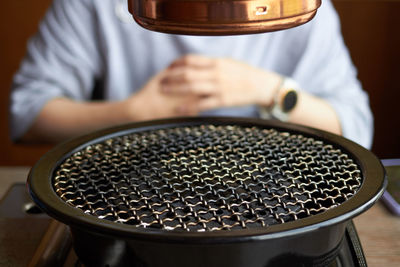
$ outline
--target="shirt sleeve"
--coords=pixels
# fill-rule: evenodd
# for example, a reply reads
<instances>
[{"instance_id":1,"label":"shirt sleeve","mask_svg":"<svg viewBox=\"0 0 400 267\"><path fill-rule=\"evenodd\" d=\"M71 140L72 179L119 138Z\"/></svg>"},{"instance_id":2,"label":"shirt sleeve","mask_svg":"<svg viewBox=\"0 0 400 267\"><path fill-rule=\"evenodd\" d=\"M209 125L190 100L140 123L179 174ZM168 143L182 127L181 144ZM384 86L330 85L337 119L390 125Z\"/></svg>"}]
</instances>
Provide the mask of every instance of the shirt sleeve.
<instances>
[{"instance_id":1,"label":"shirt sleeve","mask_svg":"<svg viewBox=\"0 0 400 267\"><path fill-rule=\"evenodd\" d=\"M357 78L357 73L341 34L340 21L331 1L323 1L322 6L317 13L316 17L305 27L309 27L308 37L304 52L296 69L292 77L311 93L328 101L338 115L341 125L343 136L358 143L367 148L371 148L373 133L373 119L369 104L369 99L367 94L362 88L361 84Z\"/></svg>"},{"instance_id":2,"label":"shirt sleeve","mask_svg":"<svg viewBox=\"0 0 400 267\"><path fill-rule=\"evenodd\" d=\"M99 76L101 63L97 41L98 37L94 25L96 18L92 1L86 0L73 1L67 0L55 0L47 12L39 27L38 33L29 40L26 55L22 62L20 67L13 80L10 97L10 135L12 140L18 140L29 128L45 104L53 98L64 97L72 98L79 101L90 98L95 79Z\"/></svg>"}]
</instances>

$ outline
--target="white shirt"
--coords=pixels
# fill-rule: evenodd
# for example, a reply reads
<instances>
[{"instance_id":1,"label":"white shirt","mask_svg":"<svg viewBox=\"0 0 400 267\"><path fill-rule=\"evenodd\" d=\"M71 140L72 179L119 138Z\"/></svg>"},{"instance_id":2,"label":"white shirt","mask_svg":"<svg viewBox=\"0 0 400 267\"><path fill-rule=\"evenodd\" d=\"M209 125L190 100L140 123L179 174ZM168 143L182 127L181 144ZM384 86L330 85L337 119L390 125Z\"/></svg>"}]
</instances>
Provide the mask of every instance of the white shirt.
<instances>
[{"instance_id":1,"label":"white shirt","mask_svg":"<svg viewBox=\"0 0 400 267\"><path fill-rule=\"evenodd\" d=\"M55 0L40 25L39 32L29 41L27 55L14 79L10 102L10 126L12 139L16 140L26 132L46 102L55 97L69 97L79 101L86 101L91 99L95 82L100 85L104 99L111 100L122 100L141 88L153 75L165 68L174 60L183 55L190 53L219 57L227 57L246 62L251 65L293 78L303 90L322 98L329 102L338 114L344 136L368 148L372 144L373 121L367 94L362 89L356 77L357 74L341 35L339 19L330 1L325 0L312 21L304 25L292 29L270 33L250 35L217 37L182 36L151 32L140 27L130 18L124 0ZM246 106L208 111L203 114L258 117L256 106Z\"/></svg>"}]
</instances>

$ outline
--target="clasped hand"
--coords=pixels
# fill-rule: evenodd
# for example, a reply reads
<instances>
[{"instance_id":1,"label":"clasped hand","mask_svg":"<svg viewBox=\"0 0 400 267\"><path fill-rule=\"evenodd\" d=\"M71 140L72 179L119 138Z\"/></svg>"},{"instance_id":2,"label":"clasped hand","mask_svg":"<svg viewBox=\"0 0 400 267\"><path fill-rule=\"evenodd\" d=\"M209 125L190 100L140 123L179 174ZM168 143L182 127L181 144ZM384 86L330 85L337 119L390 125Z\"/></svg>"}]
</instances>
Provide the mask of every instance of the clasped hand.
<instances>
[{"instance_id":1,"label":"clasped hand","mask_svg":"<svg viewBox=\"0 0 400 267\"><path fill-rule=\"evenodd\" d=\"M225 58L215 58L198 55L186 55L173 62L170 66L153 77L135 96L141 100L142 105L142 109L147 110L148 115L144 115L143 119L147 119L176 116L196 115L203 111L224 107L241 106L255 104L268 106L271 102L274 94L280 83L281 78L278 74L256 68L242 62Z\"/></svg>"}]
</instances>

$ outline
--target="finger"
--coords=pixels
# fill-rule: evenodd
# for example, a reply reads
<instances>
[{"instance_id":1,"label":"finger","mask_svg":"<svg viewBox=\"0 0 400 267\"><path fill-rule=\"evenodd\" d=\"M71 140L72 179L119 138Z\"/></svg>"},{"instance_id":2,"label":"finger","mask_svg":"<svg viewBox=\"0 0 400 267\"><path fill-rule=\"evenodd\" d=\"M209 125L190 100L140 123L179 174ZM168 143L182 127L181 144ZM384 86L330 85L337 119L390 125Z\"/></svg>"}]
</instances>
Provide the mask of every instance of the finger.
<instances>
[{"instance_id":1,"label":"finger","mask_svg":"<svg viewBox=\"0 0 400 267\"><path fill-rule=\"evenodd\" d=\"M164 75L161 81L164 84L172 83L195 82L204 80L209 81L215 80L215 73L210 69L199 69L193 68L186 66L180 66L182 67L167 70Z\"/></svg>"},{"instance_id":2,"label":"finger","mask_svg":"<svg viewBox=\"0 0 400 267\"><path fill-rule=\"evenodd\" d=\"M160 87L162 92L166 93L185 94L190 94L205 95L214 93L216 88L216 77L214 72L205 69L199 70L194 69L186 67L182 67L167 71L163 78L161 80Z\"/></svg>"},{"instance_id":3,"label":"finger","mask_svg":"<svg viewBox=\"0 0 400 267\"><path fill-rule=\"evenodd\" d=\"M199 100L197 104L197 107L200 112L203 111L214 109L222 107L222 105L219 97L215 96L211 96L209 97L205 97Z\"/></svg>"},{"instance_id":4,"label":"finger","mask_svg":"<svg viewBox=\"0 0 400 267\"><path fill-rule=\"evenodd\" d=\"M179 58L170 64L169 68L173 68L181 66L190 66L196 68L211 68L215 66L216 64L217 59L215 58L194 54L189 54Z\"/></svg>"},{"instance_id":5,"label":"finger","mask_svg":"<svg viewBox=\"0 0 400 267\"><path fill-rule=\"evenodd\" d=\"M199 112L198 106L194 102L192 103L188 103L177 106L175 110L176 114L180 116L188 116L197 115Z\"/></svg>"},{"instance_id":6,"label":"finger","mask_svg":"<svg viewBox=\"0 0 400 267\"><path fill-rule=\"evenodd\" d=\"M200 81L202 82L190 83L183 83L164 85L161 86L161 90L163 93L170 94L174 94L187 95L189 94L201 96L207 96L218 93L217 92L215 84L215 83L210 82L206 81Z\"/></svg>"}]
</instances>

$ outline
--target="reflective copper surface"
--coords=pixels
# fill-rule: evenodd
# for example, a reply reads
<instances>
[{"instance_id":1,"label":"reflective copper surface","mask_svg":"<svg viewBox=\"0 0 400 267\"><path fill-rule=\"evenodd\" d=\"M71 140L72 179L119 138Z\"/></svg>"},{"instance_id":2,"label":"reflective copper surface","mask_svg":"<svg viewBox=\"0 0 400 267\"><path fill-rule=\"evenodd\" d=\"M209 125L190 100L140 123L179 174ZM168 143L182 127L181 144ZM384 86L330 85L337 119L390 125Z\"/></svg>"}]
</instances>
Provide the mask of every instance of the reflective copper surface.
<instances>
[{"instance_id":1,"label":"reflective copper surface","mask_svg":"<svg viewBox=\"0 0 400 267\"><path fill-rule=\"evenodd\" d=\"M195 35L229 35L267 32L285 29L297 26L305 23L313 18L318 8L321 4L321 0L128 0L129 10L138 24L150 30L171 33Z\"/></svg>"}]
</instances>

